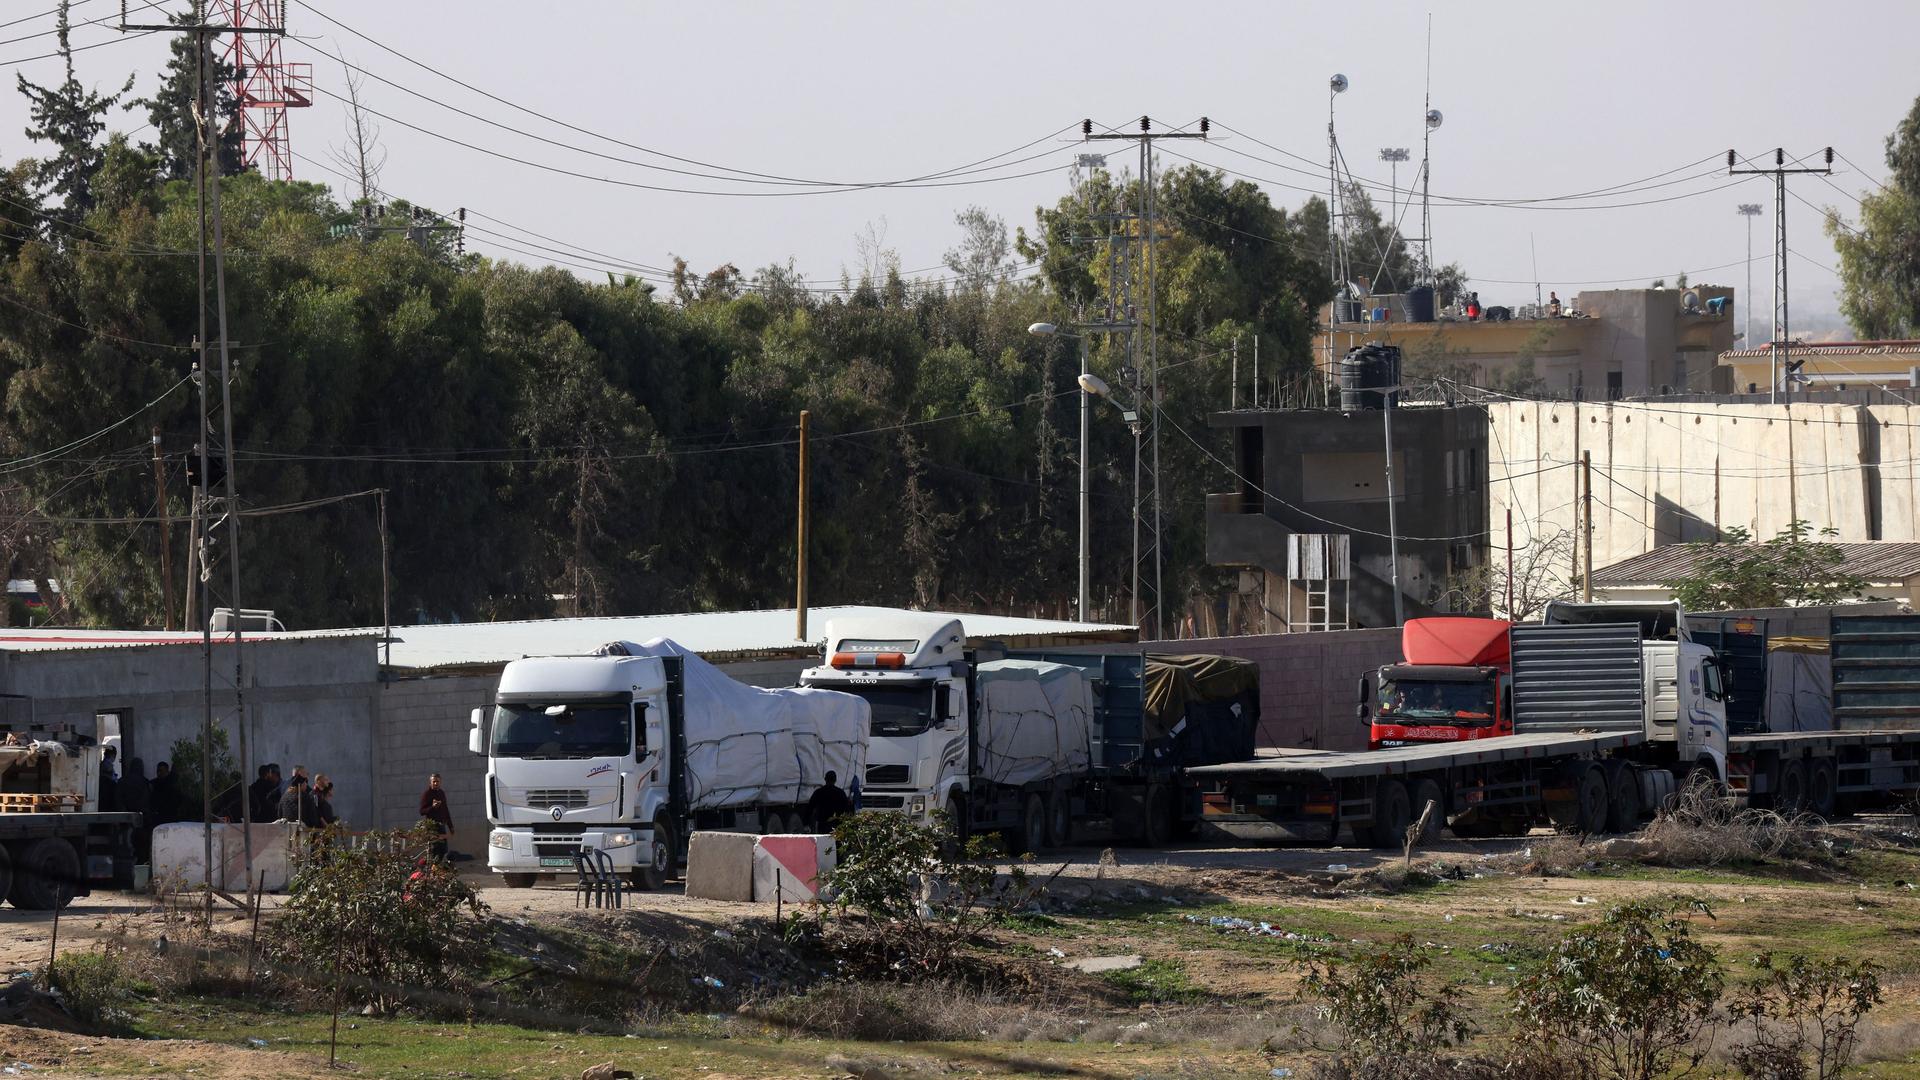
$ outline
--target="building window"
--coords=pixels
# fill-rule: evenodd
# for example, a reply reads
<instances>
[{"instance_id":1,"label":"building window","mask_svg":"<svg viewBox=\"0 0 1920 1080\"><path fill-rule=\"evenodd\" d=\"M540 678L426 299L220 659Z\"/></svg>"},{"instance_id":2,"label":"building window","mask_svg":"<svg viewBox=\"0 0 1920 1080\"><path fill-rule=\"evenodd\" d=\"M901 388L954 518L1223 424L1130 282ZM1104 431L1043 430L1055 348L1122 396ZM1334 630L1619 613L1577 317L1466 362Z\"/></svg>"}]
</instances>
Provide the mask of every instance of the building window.
<instances>
[{"instance_id":1,"label":"building window","mask_svg":"<svg viewBox=\"0 0 1920 1080\"><path fill-rule=\"evenodd\" d=\"M1607 376L1607 400L1618 400L1622 397L1623 385L1623 373L1619 371L1608 371Z\"/></svg>"}]
</instances>

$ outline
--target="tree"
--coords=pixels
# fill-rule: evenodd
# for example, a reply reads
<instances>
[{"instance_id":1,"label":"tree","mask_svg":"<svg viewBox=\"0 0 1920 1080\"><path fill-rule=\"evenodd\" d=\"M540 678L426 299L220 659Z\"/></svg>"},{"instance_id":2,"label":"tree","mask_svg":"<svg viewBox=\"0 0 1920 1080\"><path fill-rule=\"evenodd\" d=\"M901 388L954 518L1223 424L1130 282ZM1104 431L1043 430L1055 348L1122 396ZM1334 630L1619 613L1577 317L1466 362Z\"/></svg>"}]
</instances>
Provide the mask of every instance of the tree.
<instances>
[{"instance_id":1,"label":"tree","mask_svg":"<svg viewBox=\"0 0 1920 1080\"><path fill-rule=\"evenodd\" d=\"M1493 553L1495 561L1455 571L1432 591L1428 602L1440 610L1458 612L1494 612L1512 621L1529 621L1538 617L1550 602L1573 599L1577 591L1568 571L1574 551L1573 533L1563 530L1537 537L1518 549L1510 572L1498 548ZM1512 573L1512 610L1507 610L1508 574Z\"/></svg>"},{"instance_id":2,"label":"tree","mask_svg":"<svg viewBox=\"0 0 1920 1080\"><path fill-rule=\"evenodd\" d=\"M188 180L193 178L197 152L194 105L198 97L199 66L195 55L200 46L198 35L183 32L172 34L169 59L153 95L131 103L146 107L148 122L156 136L147 148L156 158L164 179ZM212 56L210 78L214 81L220 173L224 176L236 175L246 169L243 154L243 131L237 95L233 91L234 69ZM183 27L194 24L191 12L172 16L173 23Z\"/></svg>"},{"instance_id":3,"label":"tree","mask_svg":"<svg viewBox=\"0 0 1920 1080\"><path fill-rule=\"evenodd\" d=\"M1449 307L1458 299L1465 296L1470 280L1459 263L1455 262L1445 265L1434 272L1434 284L1437 304L1441 307Z\"/></svg>"},{"instance_id":4,"label":"tree","mask_svg":"<svg viewBox=\"0 0 1920 1080\"><path fill-rule=\"evenodd\" d=\"M379 185L380 176L387 158L386 152L379 142L380 130L362 104L363 79L353 67L344 70L343 82L346 92L347 115L344 121L346 143L329 149L333 158L350 176L357 187L359 204L370 207L383 198Z\"/></svg>"},{"instance_id":5,"label":"tree","mask_svg":"<svg viewBox=\"0 0 1920 1080\"><path fill-rule=\"evenodd\" d=\"M1687 610L1700 611L1835 604L1858 598L1868 582L1847 570L1845 553L1833 543L1810 539L1814 532L1808 522L1796 519L1771 540L1755 544L1749 531L1741 526L1727 527L1720 541L1686 544L1692 558L1688 572L1662 583ZM1821 537L1834 537L1838 532L1829 526L1818 531Z\"/></svg>"},{"instance_id":6,"label":"tree","mask_svg":"<svg viewBox=\"0 0 1920 1080\"><path fill-rule=\"evenodd\" d=\"M1826 214L1826 230L1839 255L1841 310L1862 339L1908 338L1920 333L1920 98L1886 141L1887 182L1881 189L1861 195L1858 226L1850 225L1831 207Z\"/></svg>"},{"instance_id":7,"label":"tree","mask_svg":"<svg viewBox=\"0 0 1920 1080\"><path fill-rule=\"evenodd\" d=\"M54 153L37 165L36 180L62 204L56 217L67 225L77 224L94 206L93 181L102 164L103 149L99 141L105 130L107 114L119 105L134 84L132 75L117 93L104 95L81 86L75 74L69 36L69 4L63 0L57 10L58 51L63 60L65 76L61 83L48 88L29 82L24 75L16 75L18 90L28 99L30 123L25 132L30 140L52 144Z\"/></svg>"},{"instance_id":8,"label":"tree","mask_svg":"<svg viewBox=\"0 0 1920 1080\"><path fill-rule=\"evenodd\" d=\"M958 247L946 251L943 261L956 277L961 287L976 290L990 288L1003 277L1012 264L1010 258L1011 248L1004 220L977 205L971 206L955 215L955 222L962 229L962 240Z\"/></svg>"}]
</instances>

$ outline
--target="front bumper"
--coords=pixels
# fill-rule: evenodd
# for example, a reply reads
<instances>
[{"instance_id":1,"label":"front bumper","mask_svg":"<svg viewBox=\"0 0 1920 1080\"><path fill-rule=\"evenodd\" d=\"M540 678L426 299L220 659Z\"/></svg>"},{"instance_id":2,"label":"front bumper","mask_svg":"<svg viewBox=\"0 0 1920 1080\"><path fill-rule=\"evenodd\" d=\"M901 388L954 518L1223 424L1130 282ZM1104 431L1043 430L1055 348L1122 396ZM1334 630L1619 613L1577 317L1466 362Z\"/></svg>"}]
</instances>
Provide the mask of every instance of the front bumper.
<instances>
[{"instance_id":1,"label":"front bumper","mask_svg":"<svg viewBox=\"0 0 1920 1080\"><path fill-rule=\"evenodd\" d=\"M565 873L574 869L573 854L582 851L605 851L616 871L632 870L647 863L643 856L651 841L651 829L616 826L588 827L564 832L545 830L537 832L526 826L498 826L490 831L487 852L488 870L499 873Z\"/></svg>"}]
</instances>

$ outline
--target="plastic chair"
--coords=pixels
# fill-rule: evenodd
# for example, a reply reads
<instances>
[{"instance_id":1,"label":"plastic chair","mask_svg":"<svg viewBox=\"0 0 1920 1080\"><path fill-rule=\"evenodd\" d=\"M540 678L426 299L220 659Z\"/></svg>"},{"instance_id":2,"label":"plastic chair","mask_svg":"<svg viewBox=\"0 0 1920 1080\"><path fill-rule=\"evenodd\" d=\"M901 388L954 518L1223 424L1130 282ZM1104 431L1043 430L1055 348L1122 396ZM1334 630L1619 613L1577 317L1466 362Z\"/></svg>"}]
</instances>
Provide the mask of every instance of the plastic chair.
<instances>
[{"instance_id":1,"label":"plastic chair","mask_svg":"<svg viewBox=\"0 0 1920 1080\"><path fill-rule=\"evenodd\" d=\"M572 857L578 877L575 887L576 906L591 906L597 908L622 908L625 883L614 870L611 858L606 851L594 849L576 852Z\"/></svg>"}]
</instances>

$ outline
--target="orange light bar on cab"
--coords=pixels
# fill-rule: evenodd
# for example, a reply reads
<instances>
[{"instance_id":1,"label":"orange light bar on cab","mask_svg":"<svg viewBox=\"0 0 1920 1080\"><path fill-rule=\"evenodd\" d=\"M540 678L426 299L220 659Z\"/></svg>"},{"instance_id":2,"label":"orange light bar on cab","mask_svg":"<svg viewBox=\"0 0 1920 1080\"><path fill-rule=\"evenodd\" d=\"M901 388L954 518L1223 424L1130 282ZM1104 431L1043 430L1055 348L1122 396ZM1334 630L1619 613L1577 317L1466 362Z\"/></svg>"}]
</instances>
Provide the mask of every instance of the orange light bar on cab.
<instances>
[{"instance_id":1,"label":"orange light bar on cab","mask_svg":"<svg viewBox=\"0 0 1920 1080\"><path fill-rule=\"evenodd\" d=\"M898 669L904 667L906 658L905 653L897 652L865 653L838 652L833 655L830 663L832 667L839 669L848 668L877 668Z\"/></svg>"}]
</instances>

